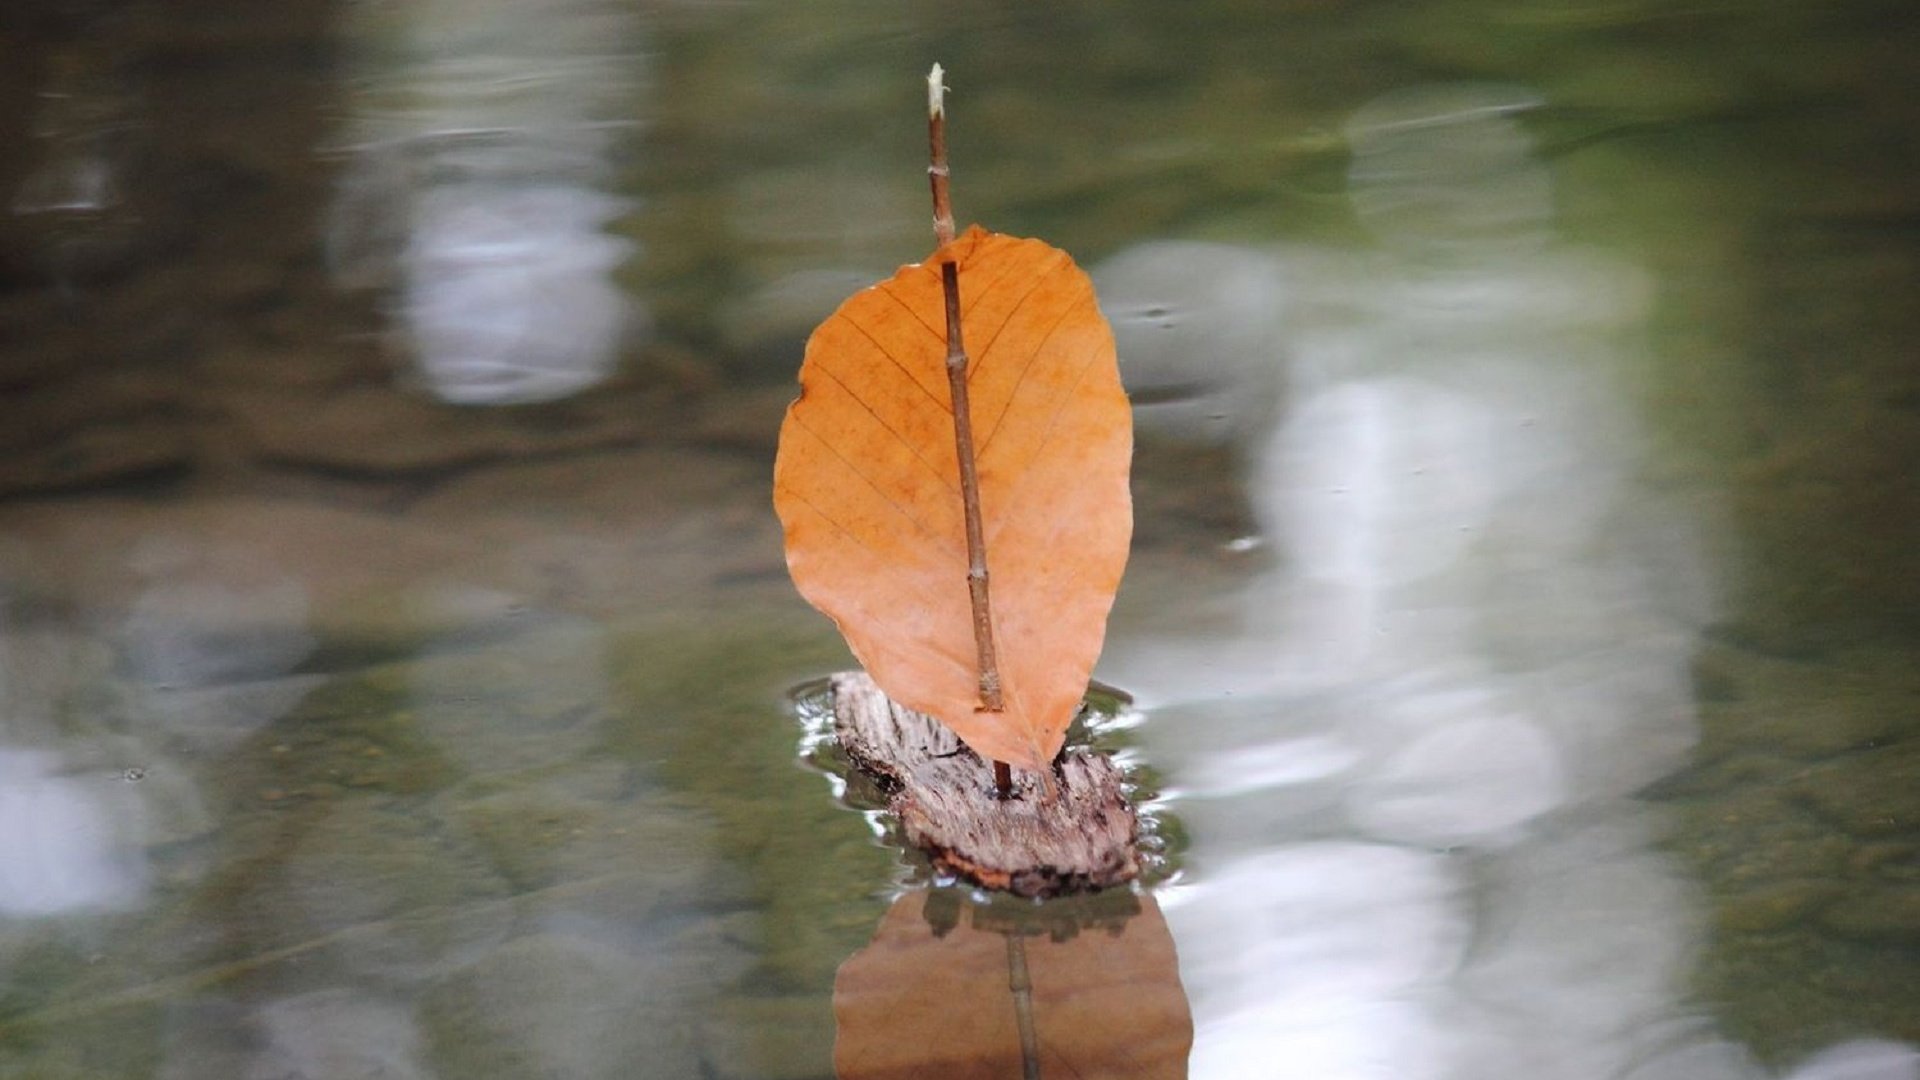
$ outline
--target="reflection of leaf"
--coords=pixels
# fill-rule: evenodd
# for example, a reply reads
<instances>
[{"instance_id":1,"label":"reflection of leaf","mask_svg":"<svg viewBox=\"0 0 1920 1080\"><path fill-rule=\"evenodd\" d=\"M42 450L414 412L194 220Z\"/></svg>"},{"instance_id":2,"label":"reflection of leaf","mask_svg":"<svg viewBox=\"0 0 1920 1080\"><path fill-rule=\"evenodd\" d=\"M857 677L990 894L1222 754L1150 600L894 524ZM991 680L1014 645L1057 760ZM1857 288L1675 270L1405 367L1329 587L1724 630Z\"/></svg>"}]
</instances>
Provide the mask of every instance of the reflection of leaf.
<instances>
[{"instance_id":1,"label":"reflection of leaf","mask_svg":"<svg viewBox=\"0 0 1920 1080\"><path fill-rule=\"evenodd\" d=\"M816 329L806 348L800 397L786 414L775 471L775 503L785 528L788 567L803 596L835 620L861 663L891 699L944 721L982 756L1039 769L1056 754L1088 683L1125 562L1131 530L1129 406L1119 381L1111 333L1098 309L1090 281L1066 254L1043 243L974 229L929 258L852 297ZM950 259L959 267L963 336L972 357L968 380L1004 713L981 713L967 578L967 553L948 383L940 262Z\"/></svg>"},{"instance_id":2,"label":"reflection of leaf","mask_svg":"<svg viewBox=\"0 0 1920 1080\"><path fill-rule=\"evenodd\" d=\"M1173 940L1152 897L1139 897L1141 910L1116 928L1092 925L1069 937L981 928L989 912L966 903L957 926L941 934L928 924L928 893L916 890L901 897L883 919L872 942L842 965L835 979L836 1069L840 1080L902 1080L921 1077L998 1079L1037 1074L1023 1069L1021 1004L1015 988L1022 960L1031 994L1025 1004L1039 1076L1141 1080L1184 1078L1192 1036L1191 1015L1179 981Z\"/></svg>"}]
</instances>

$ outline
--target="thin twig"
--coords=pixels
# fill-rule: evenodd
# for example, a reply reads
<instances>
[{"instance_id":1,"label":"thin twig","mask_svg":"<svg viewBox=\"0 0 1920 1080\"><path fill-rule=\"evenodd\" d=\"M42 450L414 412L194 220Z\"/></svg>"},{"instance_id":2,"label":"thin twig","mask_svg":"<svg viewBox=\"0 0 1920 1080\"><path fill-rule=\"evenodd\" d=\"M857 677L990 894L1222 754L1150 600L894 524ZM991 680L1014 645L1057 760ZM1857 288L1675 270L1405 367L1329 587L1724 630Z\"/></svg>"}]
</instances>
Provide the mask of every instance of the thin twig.
<instances>
[{"instance_id":1,"label":"thin twig","mask_svg":"<svg viewBox=\"0 0 1920 1080\"><path fill-rule=\"evenodd\" d=\"M1004 708L993 641L987 565L967 385L968 360L962 338L957 265L949 258L941 266L946 315L947 362L962 494L969 564L968 579L976 646L980 711L1001 712ZM933 225L937 244L943 248L954 240L955 229L950 192L950 170L947 162L943 70L936 62L927 76L929 116L929 177L933 206ZM1009 764L997 760L992 763L995 792L1002 798L1010 797L1013 789Z\"/></svg>"},{"instance_id":2,"label":"thin twig","mask_svg":"<svg viewBox=\"0 0 1920 1080\"><path fill-rule=\"evenodd\" d=\"M929 131L930 164L928 169L934 213L933 226L938 246L945 246L954 239L955 225L951 207L946 147L943 69L936 62L928 75Z\"/></svg>"},{"instance_id":3,"label":"thin twig","mask_svg":"<svg viewBox=\"0 0 1920 1080\"><path fill-rule=\"evenodd\" d=\"M993 638L988 571L967 382L968 359L962 336L957 264L947 260L940 265L946 312L947 359L946 364L951 394L968 557L968 580L977 657L980 710L1000 713L1004 708Z\"/></svg>"}]
</instances>

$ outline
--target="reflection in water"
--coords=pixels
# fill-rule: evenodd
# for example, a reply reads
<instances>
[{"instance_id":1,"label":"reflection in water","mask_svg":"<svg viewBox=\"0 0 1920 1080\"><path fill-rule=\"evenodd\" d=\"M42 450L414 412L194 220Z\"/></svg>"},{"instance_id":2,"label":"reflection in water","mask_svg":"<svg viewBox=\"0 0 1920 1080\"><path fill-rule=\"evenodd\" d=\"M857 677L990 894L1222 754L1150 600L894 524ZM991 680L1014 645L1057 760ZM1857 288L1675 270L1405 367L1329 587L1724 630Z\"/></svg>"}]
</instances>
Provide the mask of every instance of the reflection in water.
<instances>
[{"instance_id":1,"label":"reflection in water","mask_svg":"<svg viewBox=\"0 0 1920 1080\"><path fill-rule=\"evenodd\" d=\"M311 653L306 588L265 561L218 542L176 535L142 540L128 562L138 591L112 619L112 631L98 647L26 620L0 620L0 709L6 740L0 743L0 914L43 915L134 907L144 901L153 850L200 837L214 827L196 778L184 760L193 752L221 751L285 713L308 692L308 681L281 678ZM112 695L93 689L105 683L121 688ZM174 885L186 877L174 866Z\"/></svg>"},{"instance_id":2,"label":"reflection in water","mask_svg":"<svg viewBox=\"0 0 1920 1080\"><path fill-rule=\"evenodd\" d=\"M1486 85L1462 85L1440 89L1424 87L1384 96L1359 109L1349 120L1347 133L1353 157L1349 175L1351 199L1359 216L1381 241L1406 254L1458 253L1479 262L1495 248L1512 251L1543 247L1552 238L1547 226L1552 210L1550 177L1534 160L1531 138L1510 119L1545 104L1539 95L1523 88Z\"/></svg>"},{"instance_id":3,"label":"reflection in water","mask_svg":"<svg viewBox=\"0 0 1920 1080\"><path fill-rule=\"evenodd\" d=\"M1150 282L1174 282L1230 263L1214 250L1150 246L1113 260L1102 277L1121 286L1115 323L1123 354L1143 354L1158 385L1198 387L1197 401L1276 401L1279 422L1269 428L1228 425L1255 472L1250 496L1277 563L1248 591L1232 632L1221 640L1156 642L1120 663L1166 702L1142 733L1181 788L1197 881L1167 897L1197 1024L1192 1073L1199 1078L1300 1077L1759 1077L1759 1066L1683 1005L1697 903L1655 844L1658 824L1632 793L1680 765L1695 736L1687 660L1712 605L1694 540L1708 507L1673 508L1631 482L1639 443L1622 395L1651 291L1640 269L1556 241L1548 179L1516 118L1537 100L1513 88L1433 87L1395 94L1359 110L1348 127L1354 208L1381 243L1366 257L1292 253L1242 258L1239 279L1271 297L1208 310L1241 326L1209 330L1209 341L1242 350L1197 367L1206 354L1165 349L1146 311L1202 313L1173 289L1156 305ZM1860 1075L1908 1076L1897 1052ZM1816 1060L1801 1075L1838 1075Z\"/></svg>"},{"instance_id":4,"label":"reflection in water","mask_svg":"<svg viewBox=\"0 0 1920 1080\"><path fill-rule=\"evenodd\" d=\"M124 139L133 128L128 101L96 57L77 52L55 58L50 79L39 95L39 110L32 130L41 150L39 164L22 181L14 196L13 211L23 214L99 215L116 208L122 200L114 151L116 139Z\"/></svg>"},{"instance_id":5,"label":"reflection in water","mask_svg":"<svg viewBox=\"0 0 1920 1080\"><path fill-rule=\"evenodd\" d=\"M73 776L59 774L59 760L53 753L0 749L0 917L44 916L133 906L144 896L145 868L133 853L140 837L127 835L125 813L131 800L110 800L112 780L104 774Z\"/></svg>"},{"instance_id":6,"label":"reflection in water","mask_svg":"<svg viewBox=\"0 0 1920 1080\"><path fill-rule=\"evenodd\" d=\"M1031 906L1020 904L979 905L950 889L932 893L916 890L902 895L885 915L871 943L840 966L834 986L836 1071L840 1080L897 1080L925 1076L952 1078L1058 1077L1183 1078L1193 1031L1171 938L1154 898L1119 891Z\"/></svg>"},{"instance_id":7,"label":"reflection in water","mask_svg":"<svg viewBox=\"0 0 1920 1080\"><path fill-rule=\"evenodd\" d=\"M135 555L136 570L148 583L120 624L122 660L133 678L163 691L271 678L291 670L313 650L314 641L307 627L308 603L305 586L259 559L230 550L199 550L191 541L172 539L146 542Z\"/></svg>"},{"instance_id":8,"label":"reflection in water","mask_svg":"<svg viewBox=\"0 0 1920 1080\"><path fill-rule=\"evenodd\" d=\"M831 265L874 279L922 242L922 194L866 132L901 101L879 76L924 36L919 23L822 22L799 5L661 7L546 0L159 4L66 0L0 15L0 108L16 136L0 204L15 248L0 256L0 362L15 428L0 560L0 1077L817 1078L830 1070L832 972L874 929L866 894L891 866L791 763L772 688L833 660L786 590L752 452L769 432L759 390L716 375L794 343L849 288ZM978 74L980 167L1017 160L993 202L1099 245L1165 220L1223 239L1262 210L1294 109L1440 61L1555 70L1555 131L1650 120L1557 158L1597 186L1648 180L1587 225L1690 249L1689 337L1660 388L1667 409L1718 400L1710 476L1648 482L1635 426L1649 275L1561 238L1528 137L1530 90L1414 91L1355 118L1353 211L1379 240L1368 254L1151 241L1100 268L1144 421L1236 447L1266 543L1218 566L1154 549L1192 579L1245 582L1205 615L1233 632L1163 641L1112 673L1153 691L1146 757L1179 785L1191 884L1162 891L1199 1029L1194 1075L1757 1079L1763 1074L1684 993L1702 906L1657 845L1665 820L1630 797L1691 741L1687 656L1709 605L1689 534L1714 522L1666 494L1730 488L1788 549L1775 585L1819 590L1815 506L1855 509L1848 483L1903 475L1884 435L1796 456L1853 418L1901 431L1915 395L1873 372L1903 328L1884 285L1909 281L1911 201L1876 136L1901 109L1874 70L1901 42L1861 43L1831 19L1787 28L1812 51L1783 67L1752 51L1774 34L1663 41L1660 26L1540 19L1475 60L1423 28L1395 39L1397 62L1341 64L1341 39L1379 61L1377 5L1319 5L1339 77L1268 80L1237 60L1139 81L1139 65L1094 40L1081 97ZM1884 809L1901 793L1896 763L1799 786L1802 768L1859 761L1850 733L1895 732L1910 710L1816 656L1784 687L1701 668L1703 696L1735 688L1725 787L1689 807L1724 872L1842 896L1830 911L1742 896L1774 921L1720 948L1749 1027L1862 1033L1913 995L1895 976L1912 936L1910 851ZM643 451L554 456L474 410L396 411L311 279L308 133L336 100L336 59L353 66L330 251L339 274L385 289L420 379L455 401L522 401L592 382L636 309L607 285L627 180L611 175L636 102L630 59L642 18L674 40L676 165L642 182L692 224L661 235L694 273L691 325L720 323L733 352L688 357L697 405ZM1799 1062L1795 1080L1915 1080L1912 1047L1860 1040ZM989 932L983 954L1004 1032L1020 1035L1006 936ZM1022 25L1007 6L973 48L1004 60ZM1799 827L1842 787L1860 827ZM1821 924L1859 899L1882 904L1858 938ZM1835 596L1893 583L1883 560L1862 562ZM1800 370L1809 337L1839 342L1846 364ZM1220 19L1195 47L1263 51ZM1728 337L1715 319L1752 302L1775 315ZM1824 422L1798 426L1792 404L1826 386ZM1039 1006L1047 938L1022 942ZM348 20L337 43L311 33L318 12ZM1687 220L1719 187L1739 209ZM768 101L798 103L783 131L764 122ZM715 288L752 300L722 313L703 306ZM1781 108L1818 82L1819 115ZM62 303L34 267L84 287ZM799 223L762 243L742 224ZM676 28L697 7L717 33Z\"/></svg>"},{"instance_id":9,"label":"reflection in water","mask_svg":"<svg viewBox=\"0 0 1920 1080\"><path fill-rule=\"evenodd\" d=\"M405 1012L390 1003L342 990L327 990L280 1000L261 1009L258 1022L263 1049L250 1075L332 1077L364 1076L406 1080L432 1075L419 1064L424 1042Z\"/></svg>"},{"instance_id":10,"label":"reflection in water","mask_svg":"<svg viewBox=\"0 0 1920 1080\"><path fill-rule=\"evenodd\" d=\"M639 58L631 12L580 0L483 6L430 0L394 8L365 8L353 33L363 61L360 111L348 135L355 155L334 210L330 244L336 275L344 285L388 285L396 290L409 347L431 392L448 403L503 405L553 400L576 393L606 378L642 314L610 278L632 247L606 230L630 205L609 192L614 145L633 123Z\"/></svg>"},{"instance_id":11,"label":"reflection in water","mask_svg":"<svg viewBox=\"0 0 1920 1080\"><path fill-rule=\"evenodd\" d=\"M1277 367L1283 344L1284 305L1274 302L1284 289L1276 261L1262 254L1226 245L1165 241L1139 245L1103 263L1093 274L1102 307L1114 329L1127 390L1142 424L1193 442L1210 443L1250 440L1271 426L1278 389Z\"/></svg>"},{"instance_id":12,"label":"reflection in water","mask_svg":"<svg viewBox=\"0 0 1920 1080\"><path fill-rule=\"evenodd\" d=\"M268 753L288 777L324 777L330 790L318 799L281 787L243 793L270 808L254 817L248 874L223 881L220 902L186 920L187 937L216 942L279 996L237 978L221 978L167 1010L163 1080L211 1076L588 1077L700 1075L692 1022L747 965L745 950L701 911L728 898L707 823L596 750L611 702L603 628L584 622L522 618L517 633L461 631L425 644L405 662L334 679L319 722L302 717L274 732Z\"/></svg>"},{"instance_id":13,"label":"reflection in water","mask_svg":"<svg viewBox=\"0 0 1920 1080\"><path fill-rule=\"evenodd\" d=\"M1318 1077L1426 1077L1441 1030L1419 1001L1421 990L1456 964L1468 939L1443 855L1351 842L1306 842L1235 860L1186 893L1170 914L1181 943L1185 979L1193 988L1197 1039L1191 1065L1195 1078L1285 1076Z\"/></svg>"},{"instance_id":14,"label":"reflection in water","mask_svg":"<svg viewBox=\"0 0 1920 1080\"><path fill-rule=\"evenodd\" d=\"M46 266L62 289L73 288L76 278L109 259L130 234L133 222L122 176L135 138L142 104L107 33L53 56L44 82L37 90L31 133L33 141L24 151L30 164L8 203L13 213L38 222Z\"/></svg>"}]
</instances>

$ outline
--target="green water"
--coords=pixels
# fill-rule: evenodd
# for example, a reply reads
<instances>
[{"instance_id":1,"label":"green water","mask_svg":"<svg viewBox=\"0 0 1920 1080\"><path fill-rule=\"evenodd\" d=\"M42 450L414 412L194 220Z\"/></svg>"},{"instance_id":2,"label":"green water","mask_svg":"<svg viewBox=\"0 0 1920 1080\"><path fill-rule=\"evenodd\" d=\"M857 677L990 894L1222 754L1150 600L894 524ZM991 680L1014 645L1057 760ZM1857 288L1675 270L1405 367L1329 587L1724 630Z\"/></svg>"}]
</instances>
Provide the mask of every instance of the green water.
<instances>
[{"instance_id":1,"label":"green water","mask_svg":"<svg viewBox=\"0 0 1920 1080\"><path fill-rule=\"evenodd\" d=\"M1065 246L1100 283L1139 410L1135 550L1098 677L1137 695L1126 753L1152 784L1173 867L1156 883L1195 1031L1190 1075L1635 1077L1908 1076L1920 1029L1920 480L1917 20L1898 4L997 4L241 3L36 5L0 13L0 680L0 1076L63 1077L831 1077L836 973L926 876L808 763L790 689L852 661L787 583L768 491L775 436L805 334L844 294L928 250L919 79L936 58L950 71L958 217Z\"/></svg>"}]
</instances>

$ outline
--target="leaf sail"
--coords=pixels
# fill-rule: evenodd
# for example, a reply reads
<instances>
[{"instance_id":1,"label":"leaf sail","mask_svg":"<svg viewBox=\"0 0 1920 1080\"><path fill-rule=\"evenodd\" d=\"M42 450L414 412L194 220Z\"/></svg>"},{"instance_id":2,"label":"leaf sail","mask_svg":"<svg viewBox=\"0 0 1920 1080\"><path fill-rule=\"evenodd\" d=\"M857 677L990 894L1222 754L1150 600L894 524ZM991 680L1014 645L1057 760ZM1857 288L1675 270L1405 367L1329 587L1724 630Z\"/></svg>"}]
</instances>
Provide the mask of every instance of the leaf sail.
<instances>
[{"instance_id":1,"label":"leaf sail","mask_svg":"<svg viewBox=\"0 0 1920 1080\"><path fill-rule=\"evenodd\" d=\"M789 570L802 596L835 621L859 661L891 699L941 719L982 756L1038 770L1056 755L1087 686L1127 557L1132 523L1128 476L1132 448L1131 413L1120 383L1111 332L1098 308L1091 282L1064 252L1039 242L974 228L926 260L852 296L813 332L800 373L801 395L786 412L775 467L775 506L784 527ZM967 575L965 534L945 360L944 306L938 265L949 258L960 268L963 332L972 356L968 379L1004 712L981 713Z\"/></svg>"}]
</instances>

